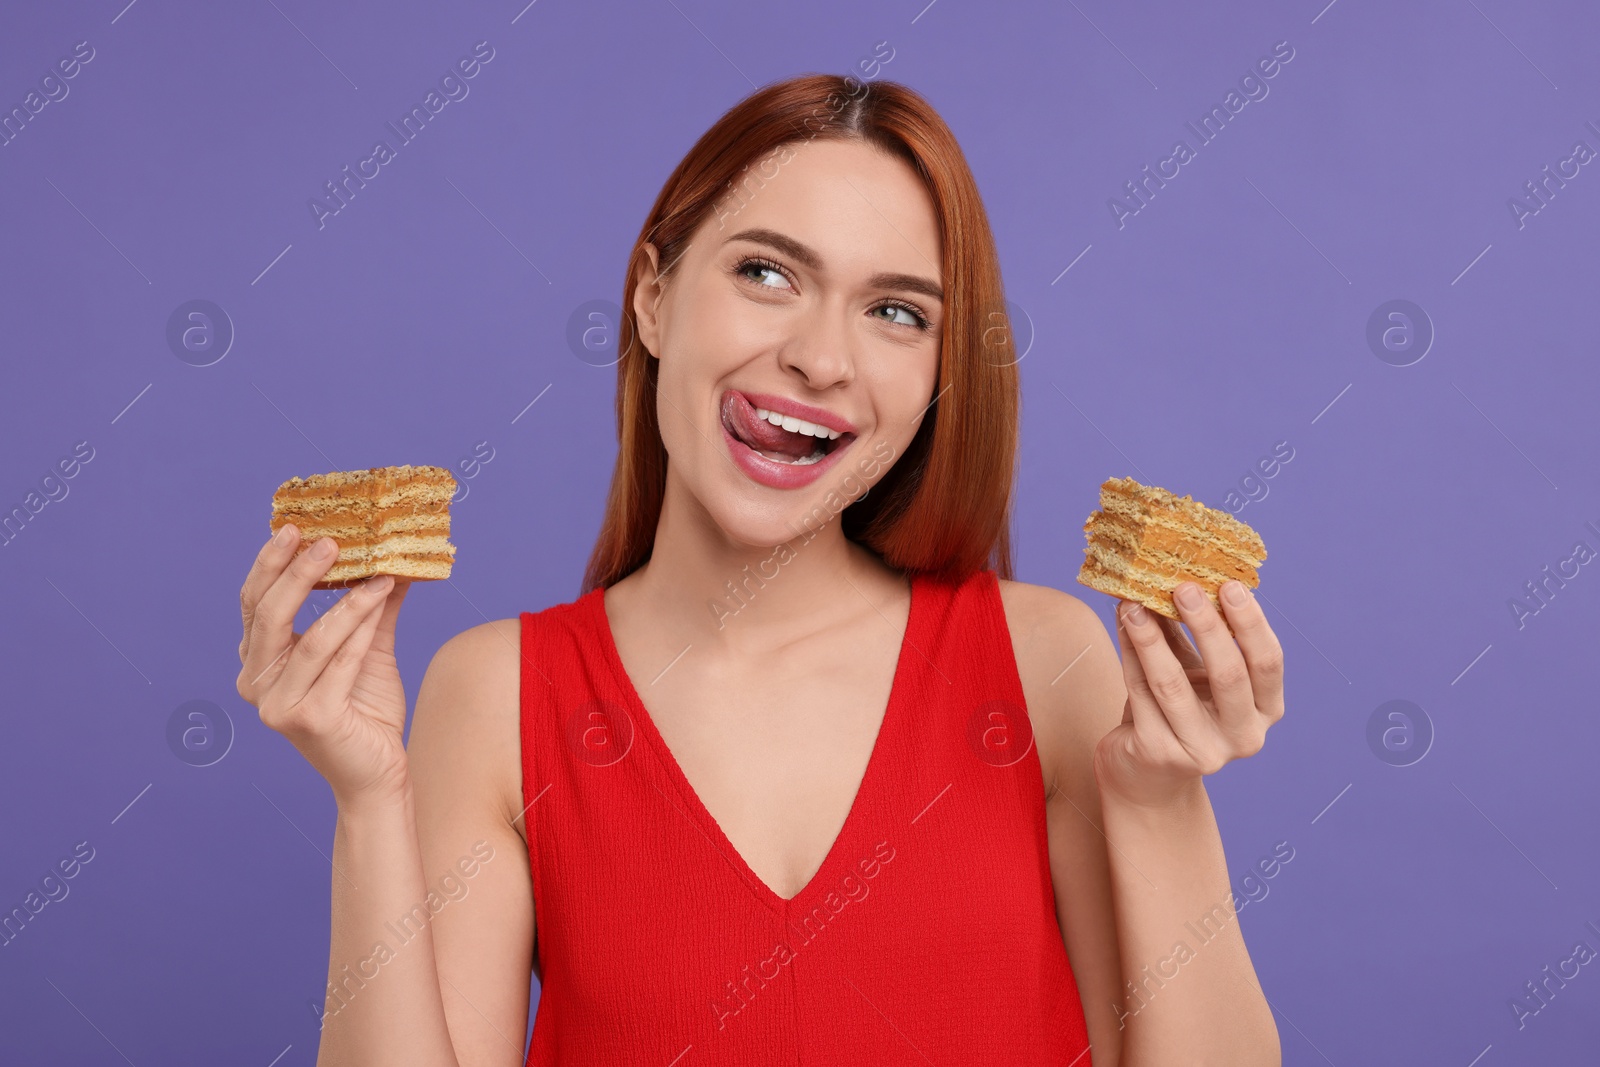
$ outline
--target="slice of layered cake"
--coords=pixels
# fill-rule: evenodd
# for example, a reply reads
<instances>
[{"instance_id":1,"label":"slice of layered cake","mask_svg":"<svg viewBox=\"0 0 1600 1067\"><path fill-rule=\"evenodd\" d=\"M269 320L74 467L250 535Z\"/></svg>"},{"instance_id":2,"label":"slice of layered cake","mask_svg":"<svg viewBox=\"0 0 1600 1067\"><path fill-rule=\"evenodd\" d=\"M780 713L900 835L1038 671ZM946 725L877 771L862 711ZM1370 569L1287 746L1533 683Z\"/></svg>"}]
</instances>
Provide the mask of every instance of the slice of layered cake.
<instances>
[{"instance_id":1,"label":"slice of layered cake","mask_svg":"<svg viewBox=\"0 0 1600 1067\"><path fill-rule=\"evenodd\" d=\"M1100 509L1089 516L1084 526L1087 536L1085 559L1076 581L1107 594L1136 602L1172 620L1181 618L1172 598L1172 591L1183 581L1195 581L1226 620L1217 594L1226 580L1237 580L1254 589L1260 584L1257 569L1268 555L1261 539L1253 529L1231 515L1158 487L1145 486L1130 478L1114 478L1101 484Z\"/></svg>"},{"instance_id":2,"label":"slice of layered cake","mask_svg":"<svg viewBox=\"0 0 1600 1067\"><path fill-rule=\"evenodd\" d=\"M340 588L360 579L383 573L419 581L449 578L456 548L449 541L449 505L458 485L449 471L443 467L402 465L291 478L280 485L274 493L270 526L274 533L290 521L302 532L297 555L321 537L331 537L339 544L339 555L315 589Z\"/></svg>"}]
</instances>

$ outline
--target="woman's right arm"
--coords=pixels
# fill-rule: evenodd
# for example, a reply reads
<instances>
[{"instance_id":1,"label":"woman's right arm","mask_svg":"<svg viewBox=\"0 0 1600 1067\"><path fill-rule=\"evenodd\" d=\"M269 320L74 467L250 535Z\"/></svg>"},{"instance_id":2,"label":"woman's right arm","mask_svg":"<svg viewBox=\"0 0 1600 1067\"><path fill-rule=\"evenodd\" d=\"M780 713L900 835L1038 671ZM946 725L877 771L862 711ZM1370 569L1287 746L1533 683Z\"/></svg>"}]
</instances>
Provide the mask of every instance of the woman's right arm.
<instances>
[{"instance_id":1,"label":"woman's right arm","mask_svg":"<svg viewBox=\"0 0 1600 1067\"><path fill-rule=\"evenodd\" d=\"M334 873L329 983L318 1066L366 1064L480 1067L521 1067L527 1020L533 943L533 902L527 850L512 821L521 816L515 620L478 625L449 640L435 655L423 680L412 717L407 786L397 794L340 806L332 859L359 890Z\"/></svg>"},{"instance_id":2,"label":"woman's right arm","mask_svg":"<svg viewBox=\"0 0 1600 1067\"><path fill-rule=\"evenodd\" d=\"M522 1062L533 944L532 892L526 850L512 820L521 816L517 620L485 624L454 637L435 654L418 693L409 749L401 747L406 705L393 655L395 621L409 582L354 588L302 635L292 633L293 618L314 584L331 564L306 554L293 558L298 534L264 547L240 595L246 623L239 688L269 726L284 734L331 784L338 810L333 849L331 946L319 1065L425 1064L429 1067L512 1067Z\"/></svg>"}]
</instances>

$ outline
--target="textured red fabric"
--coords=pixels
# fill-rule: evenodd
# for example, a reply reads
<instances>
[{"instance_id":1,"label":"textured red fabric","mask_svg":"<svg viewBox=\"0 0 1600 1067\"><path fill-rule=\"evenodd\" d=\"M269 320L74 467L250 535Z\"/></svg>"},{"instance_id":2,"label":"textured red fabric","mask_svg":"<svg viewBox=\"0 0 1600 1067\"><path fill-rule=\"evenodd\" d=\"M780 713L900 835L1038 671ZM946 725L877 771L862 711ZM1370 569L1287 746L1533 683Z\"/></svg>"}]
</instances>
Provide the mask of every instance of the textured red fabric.
<instances>
[{"instance_id":1,"label":"textured red fabric","mask_svg":"<svg viewBox=\"0 0 1600 1067\"><path fill-rule=\"evenodd\" d=\"M995 575L985 569L959 585L914 573L910 612L885 717L845 824L813 879L790 901L780 897L755 876L694 792L622 668L599 590L537 613L522 612L521 727L523 783L537 924L536 976L543 982L527 1062L530 1067L689 1067L702 1064L1091 1065L1080 999L1054 913L1042 778Z\"/></svg>"}]
</instances>

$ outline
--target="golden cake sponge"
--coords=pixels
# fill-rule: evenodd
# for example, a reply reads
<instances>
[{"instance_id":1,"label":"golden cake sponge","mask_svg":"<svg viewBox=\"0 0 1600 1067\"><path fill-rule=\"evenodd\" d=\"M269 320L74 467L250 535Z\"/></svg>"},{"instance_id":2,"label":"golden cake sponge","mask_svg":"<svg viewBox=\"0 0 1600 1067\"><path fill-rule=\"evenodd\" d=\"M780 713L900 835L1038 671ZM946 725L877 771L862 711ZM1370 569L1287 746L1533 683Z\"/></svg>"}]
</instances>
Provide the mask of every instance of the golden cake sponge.
<instances>
[{"instance_id":1,"label":"golden cake sponge","mask_svg":"<svg viewBox=\"0 0 1600 1067\"><path fill-rule=\"evenodd\" d=\"M1224 582L1236 579L1252 589L1260 585L1257 569L1268 555L1258 533L1234 516L1159 487L1141 485L1132 478L1112 478L1100 486L1100 508L1089 516L1084 526L1087 538L1084 561L1076 581L1112 596L1133 601L1166 618L1182 620L1171 594L1181 582L1195 581L1226 621L1217 593Z\"/></svg>"},{"instance_id":2,"label":"golden cake sponge","mask_svg":"<svg viewBox=\"0 0 1600 1067\"><path fill-rule=\"evenodd\" d=\"M274 493L270 526L274 533L291 521L302 533L297 556L321 537L332 537L339 545L338 556L314 589L342 588L358 580L380 574L415 580L435 580L449 578L456 548L449 541L449 504L457 489L456 479L444 467L400 465L295 477L283 482Z\"/></svg>"}]
</instances>

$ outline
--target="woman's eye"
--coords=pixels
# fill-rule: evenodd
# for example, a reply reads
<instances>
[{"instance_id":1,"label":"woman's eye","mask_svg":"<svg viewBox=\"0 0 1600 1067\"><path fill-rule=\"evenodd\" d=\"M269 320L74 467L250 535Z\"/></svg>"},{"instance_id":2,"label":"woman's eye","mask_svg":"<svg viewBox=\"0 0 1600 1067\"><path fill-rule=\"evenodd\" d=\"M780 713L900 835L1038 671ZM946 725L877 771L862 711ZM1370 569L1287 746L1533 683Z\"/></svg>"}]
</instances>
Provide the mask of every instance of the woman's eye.
<instances>
[{"instance_id":1,"label":"woman's eye","mask_svg":"<svg viewBox=\"0 0 1600 1067\"><path fill-rule=\"evenodd\" d=\"M784 275L774 268L758 262L749 262L741 266L740 272L753 281L766 287L777 288L786 287L788 283Z\"/></svg>"},{"instance_id":2,"label":"woman's eye","mask_svg":"<svg viewBox=\"0 0 1600 1067\"><path fill-rule=\"evenodd\" d=\"M915 326L920 326L922 319L908 308L890 304L875 309L877 313L891 323Z\"/></svg>"}]
</instances>

